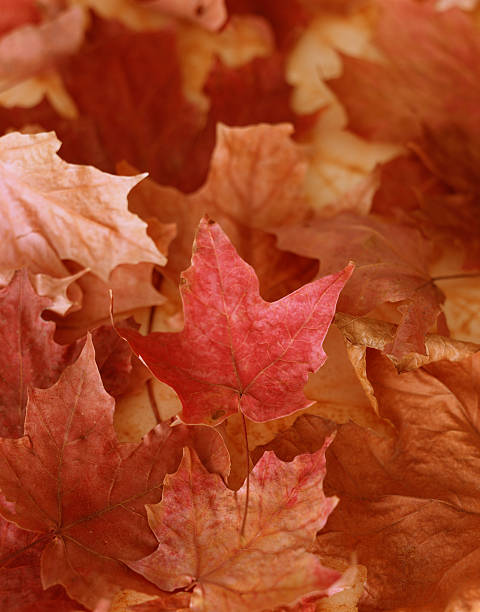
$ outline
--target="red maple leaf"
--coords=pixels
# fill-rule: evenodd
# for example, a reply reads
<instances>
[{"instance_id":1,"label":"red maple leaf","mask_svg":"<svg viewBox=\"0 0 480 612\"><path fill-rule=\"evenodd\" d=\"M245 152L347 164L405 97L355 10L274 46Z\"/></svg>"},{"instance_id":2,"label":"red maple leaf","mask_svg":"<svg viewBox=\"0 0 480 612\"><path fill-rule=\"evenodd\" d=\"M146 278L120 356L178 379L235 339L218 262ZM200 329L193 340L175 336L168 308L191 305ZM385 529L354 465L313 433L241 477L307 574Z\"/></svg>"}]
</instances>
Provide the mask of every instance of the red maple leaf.
<instances>
[{"instance_id":1,"label":"red maple leaf","mask_svg":"<svg viewBox=\"0 0 480 612\"><path fill-rule=\"evenodd\" d=\"M311 404L302 392L309 372L317 370L326 359L322 343L332 319L339 293L353 272L352 264L339 272L310 283L274 303L265 302L258 294L258 280L253 269L241 259L228 239L217 224L203 219L198 230L191 267L182 274L183 285L181 289L185 316L185 329L179 333L155 333L145 337L134 331L122 328L119 332L159 379L172 386L177 392L183 404L182 420L187 423L217 424L239 410L252 420L264 421L292 413Z\"/></svg>"},{"instance_id":2,"label":"red maple leaf","mask_svg":"<svg viewBox=\"0 0 480 612\"><path fill-rule=\"evenodd\" d=\"M46 390L33 390L30 395L25 422L25 437L14 439L0 439L0 486L8 502L2 504L2 514L24 529L37 533L37 540L43 547L41 562L41 577L44 588L59 584L63 585L70 596L93 608L100 598L109 598L122 588L151 591L151 586L127 568L123 561L139 559L154 550L155 539L148 526L144 504L159 502L165 474L176 469L180 460L183 446L194 446L212 469L225 474L229 467L229 459L219 435L212 430L203 428L171 428L166 424L157 426L140 444L118 444L112 423L114 401L104 390L94 361L93 346L89 338L77 362L66 369L56 385ZM2 557L3 564L8 565L14 552Z\"/></svg>"},{"instance_id":3,"label":"red maple leaf","mask_svg":"<svg viewBox=\"0 0 480 612\"><path fill-rule=\"evenodd\" d=\"M71 361L76 347L59 345L54 341L55 325L42 319L40 315L51 303L50 299L38 296L33 290L26 270L16 273L10 284L0 291L0 341L3 348L0 354L0 435L7 437L17 437L23 434L27 391L30 386L45 388L55 383L63 370Z\"/></svg>"}]
</instances>

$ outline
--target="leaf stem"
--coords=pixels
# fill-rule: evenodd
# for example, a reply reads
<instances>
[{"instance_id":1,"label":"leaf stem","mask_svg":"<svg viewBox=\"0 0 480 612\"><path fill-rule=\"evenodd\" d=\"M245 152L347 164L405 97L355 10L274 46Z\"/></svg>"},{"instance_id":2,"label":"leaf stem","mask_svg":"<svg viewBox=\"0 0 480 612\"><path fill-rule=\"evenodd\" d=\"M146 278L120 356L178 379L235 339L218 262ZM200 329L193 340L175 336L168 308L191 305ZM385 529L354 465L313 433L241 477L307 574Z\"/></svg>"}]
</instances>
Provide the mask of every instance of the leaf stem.
<instances>
[{"instance_id":1,"label":"leaf stem","mask_svg":"<svg viewBox=\"0 0 480 612\"><path fill-rule=\"evenodd\" d=\"M458 279L467 278L472 278L480 276L480 272L475 272L477 273L467 273L451 275L447 275L434 277L431 278L431 281L434 282L442 280Z\"/></svg>"},{"instance_id":2,"label":"leaf stem","mask_svg":"<svg viewBox=\"0 0 480 612\"><path fill-rule=\"evenodd\" d=\"M249 469L250 465L249 449L247 427L245 415L241 412L242 419L245 443L246 457L246 468L247 472L246 481L246 491L244 511L241 528L240 532L242 537L244 535L248 510L249 499L250 485L250 473Z\"/></svg>"},{"instance_id":3,"label":"leaf stem","mask_svg":"<svg viewBox=\"0 0 480 612\"><path fill-rule=\"evenodd\" d=\"M154 378L149 378L146 383L146 386L148 394L149 402L157 424L162 421L159 411L157 402L155 398L154 389L153 387L154 383ZM155 308L153 305L150 309L148 322L147 327L147 334L150 334L152 331L154 316Z\"/></svg>"}]
</instances>

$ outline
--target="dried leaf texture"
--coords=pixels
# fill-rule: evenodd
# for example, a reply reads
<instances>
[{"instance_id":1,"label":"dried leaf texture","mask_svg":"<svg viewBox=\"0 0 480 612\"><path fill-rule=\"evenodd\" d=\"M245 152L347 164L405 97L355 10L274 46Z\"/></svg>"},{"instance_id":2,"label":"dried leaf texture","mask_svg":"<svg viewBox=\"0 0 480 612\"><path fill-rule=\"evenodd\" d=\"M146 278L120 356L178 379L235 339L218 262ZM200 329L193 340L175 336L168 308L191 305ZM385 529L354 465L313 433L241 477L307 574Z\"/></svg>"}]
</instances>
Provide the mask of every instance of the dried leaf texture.
<instances>
[{"instance_id":1,"label":"dried leaf texture","mask_svg":"<svg viewBox=\"0 0 480 612\"><path fill-rule=\"evenodd\" d=\"M387 302L400 302L401 320L392 343L384 348L397 357L409 352L425 353L424 336L437 321L443 296L431 282L428 267L431 256L431 246L422 236L418 230L382 217L372 215L364 216L346 212L329 219L316 218L303 225L293 225L276 230L279 247L310 257L320 258L320 274L330 273L352 260L356 267L351 280L339 299L339 310L357 316L362 316Z\"/></svg>"},{"instance_id":2,"label":"dried leaf texture","mask_svg":"<svg viewBox=\"0 0 480 612\"><path fill-rule=\"evenodd\" d=\"M38 296L33 290L27 273L24 269L16 273L8 287L0 290L0 336L3 349L0 356L0 435L7 437L17 437L23 435L27 391L30 386L45 388L54 384L65 367L71 362L74 352L73 347L59 345L54 341L55 325L51 322L44 321L41 317L42 311L50 305L50 299Z\"/></svg>"},{"instance_id":3,"label":"dried leaf texture","mask_svg":"<svg viewBox=\"0 0 480 612\"><path fill-rule=\"evenodd\" d=\"M290 604L309 594L324 595L335 591L339 573L322 566L316 556L306 551L314 535L325 523L336 502L333 498L325 498L322 489L324 470L324 448L315 454L298 457L292 464L284 464L271 453L266 453L251 474L249 511L244 536L240 532L246 490L245 486L236 494L227 489L219 477L208 474L194 454L187 450L177 473L167 478L162 503L148 507L149 521L160 545L153 554L131 566L165 590L194 587L190 609L237 612L270 609L283 604Z\"/></svg>"},{"instance_id":4,"label":"dried leaf texture","mask_svg":"<svg viewBox=\"0 0 480 612\"><path fill-rule=\"evenodd\" d=\"M155 333L145 337L134 331L122 328L118 330L156 376L176 390L183 404L182 420L187 423L217 424L240 410L253 421L264 421L289 414L310 404L302 392L308 373L317 370L327 358L321 346L333 316L338 295L354 269L350 266L339 272L311 283L275 303L264 302L258 294L258 280L252 268L241 259L219 226L204 219L200 225L195 244L192 265L182 276L184 283L181 288L185 318L185 329L179 333Z\"/></svg>"},{"instance_id":5,"label":"dried leaf texture","mask_svg":"<svg viewBox=\"0 0 480 612\"><path fill-rule=\"evenodd\" d=\"M0 518L0 605L3 612L47 612L51 610L62 612L75 612L84 608L78 603L69 598L62 587L57 586L44 590L40 578L40 549L39 545L31 547L36 538L35 534L21 529L16 525ZM11 553L15 553L11 562L5 567L4 561ZM23 553L17 553L23 549Z\"/></svg>"},{"instance_id":6,"label":"dried leaf texture","mask_svg":"<svg viewBox=\"0 0 480 612\"><path fill-rule=\"evenodd\" d=\"M149 554L154 548L155 539L148 526L144 504L160 501L164 475L177 469L183 446L193 445L212 470L226 474L230 464L223 444L217 433L200 427L191 432L183 428L156 427L140 444L119 444L112 426L113 400L104 390L95 364L92 344L89 339L77 362L65 370L58 383L49 390L32 390L27 410L24 437L16 440L1 439L0 486L8 501L14 501L16 505L2 503L2 513L21 527L38 534L38 541L44 548L41 559L41 576L44 589L59 583L65 587L69 595L92 609L102 597L110 598L120 589L128 587L141 591L151 592L151 587L127 568L122 560L134 560Z\"/></svg>"},{"instance_id":7,"label":"dried leaf texture","mask_svg":"<svg viewBox=\"0 0 480 612\"><path fill-rule=\"evenodd\" d=\"M480 458L478 443L479 354L457 363L442 361L411 372L398 375L388 360L376 352L371 352L367 370L378 400L381 414L391 420L399 431L397 441L383 439L352 424L341 426L327 461L328 474L327 491L339 495L342 501L328 523L327 532L319 536L318 541L323 552L348 558L352 550L357 551L359 561L368 567L367 585L363 601L365 610L392 609L442 609L455 592L459 594L478 579L480 551L478 508L479 500L475 486Z\"/></svg>"},{"instance_id":8,"label":"dried leaf texture","mask_svg":"<svg viewBox=\"0 0 480 612\"><path fill-rule=\"evenodd\" d=\"M58 277L69 276L61 260L70 259L89 269L106 282L112 270L119 264L148 261L163 265L166 260L146 234L146 224L127 210L127 193L143 177L118 177L108 175L92 167L69 165L55 154L61 144L52 133L29 135L13 133L1 138L2 148L0 156L1 191L5 209L5 223L2 227L2 268L8 270L24 265L32 272Z\"/></svg>"}]
</instances>

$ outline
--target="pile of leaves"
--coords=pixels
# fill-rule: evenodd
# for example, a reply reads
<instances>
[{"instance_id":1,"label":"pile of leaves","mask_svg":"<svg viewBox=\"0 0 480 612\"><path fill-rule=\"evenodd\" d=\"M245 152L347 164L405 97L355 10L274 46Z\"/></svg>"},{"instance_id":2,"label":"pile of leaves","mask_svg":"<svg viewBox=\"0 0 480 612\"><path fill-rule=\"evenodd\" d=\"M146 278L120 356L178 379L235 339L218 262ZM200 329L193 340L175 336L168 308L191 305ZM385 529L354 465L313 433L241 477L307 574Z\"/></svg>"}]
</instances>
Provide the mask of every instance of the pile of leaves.
<instances>
[{"instance_id":1,"label":"pile of leaves","mask_svg":"<svg viewBox=\"0 0 480 612\"><path fill-rule=\"evenodd\" d=\"M474 612L480 603L480 11L470 0L0 0L0 340L0 608L2 612L93 611L301 612L330 611Z\"/></svg>"}]
</instances>

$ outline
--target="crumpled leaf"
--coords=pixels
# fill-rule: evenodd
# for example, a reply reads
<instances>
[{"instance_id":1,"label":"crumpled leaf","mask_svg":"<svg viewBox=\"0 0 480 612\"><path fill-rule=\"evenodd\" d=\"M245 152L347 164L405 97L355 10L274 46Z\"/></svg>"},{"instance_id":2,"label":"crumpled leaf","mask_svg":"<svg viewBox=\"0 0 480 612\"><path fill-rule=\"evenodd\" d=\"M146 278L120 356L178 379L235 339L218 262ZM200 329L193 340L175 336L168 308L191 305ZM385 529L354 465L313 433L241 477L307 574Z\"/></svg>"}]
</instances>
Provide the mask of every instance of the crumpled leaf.
<instances>
[{"instance_id":1,"label":"crumpled leaf","mask_svg":"<svg viewBox=\"0 0 480 612\"><path fill-rule=\"evenodd\" d=\"M428 334L425 338L425 354L413 353L408 353L398 359L388 354L388 356L399 372L410 371L441 360L460 361L480 350L480 344L464 342L435 334ZM366 318L358 318L338 312L335 317L335 324L342 330L345 337L352 346L357 348L364 356L368 347L383 351L391 343L396 331L396 326L383 321Z\"/></svg>"},{"instance_id":2,"label":"crumpled leaf","mask_svg":"<svg viewBox=\"0 0 480 612\"><path fill-rule=\"evenodd\" d=\"M343 74L328 83L347 110L350 128L361 135L378 140L392 140L413 146L427 166L440 178L461 191L478 190L478 144L480 137L480 116L478 112L478 97L480 37L474 23L468 15L457 9L439 12L431 2L415 2L411 0L378 0L381 12L375 34L375 41L386 61L375 63L347 56L343 57Z\"/></svg>"},{"instance_id":3,"label":"crumpled leaf","mask_svg":"<svg viewBox=\"0 0 480 612\"><path fill-rule=\"evenodd\" d=\"M424 353L424 336L437 321L443 296L431 281L428 269L431 246L416 229L374 215L364 216L348 213L342 213L330 219L316 218L302 225L276 229L279 248L290 250L301 255L320 259L320 274L331 273L351 260L355 262L356 267L351 280L339 299L339 311L358 316L363 316L386 302L400 302L401 319L393 342L384 349L398 358L407 352Z\"/></svg>"},{"instance_id":4,"label":"crumpled leaf","mask_svg":"<svg viewBox=\"0 0 480 612\"><path fill-rule=\"evenodd\" d=\"M77 362L65 370L57 384L48 390L31 390L25 423L25 437L14 440L4 438L0 440L0 486L7 500L16 504L2 504L2 515L24 529L36 532L38 543L44 545L41 560L41 576L44 589L59 583L63 585L70 596L92 608L102 598L109 598L124 587L152 593L151 586L125 566L123 560L137 560L153 551L155 540L148 527L144 504L159 502L164 476L178 467L183 445L195 447L212 470L224 474L228 472L229 459L218 433L202 428L170 428L167 424L158 426L139 444L118 444L112 425L114 400L104 390L95 364L92 341L88 340Z\"/></svg>"},{"instance_id":5,"label":"crumpled leaf","mask_svg":"<svg viewBox=\"0 0 480 612\"><path fill-rule=\"evenodd\" d=\"M61 259L71 259L88 268L106 282L111 272L118 264L148 261L163 265L166 260L145 233L145 224L126 210L126 194L143 177L123 177L109 176L92 167L68 165L55 154L60 144L53 133L28 135L13 133L1 137L2 147L0 158L0 171L2 182L2 196L8 215L9 224L4 226L2 237L2 269L14 269L24 265L33 273L47 274L56 277L69 276ZM75 232L70 231L74 223Z\"/></svg>"},{"instance_id":6,"label":"crumpled leaf","mask_svg":"<svg viewBox=\"0 0 480 612\"><path fill-rule=\"evenodd\" d=\"M350 264L342 271L309 284L273 304L262 301L258 293L258 280L252 268L242 260L218 225L203 218L196 239L191 267L182 274L181 292L184 305L185 327L181 333L158 333L142 336L137 332L123 328L117 329L156 376L176 390L183 404L182 419L185 423L218 424L230 415L240 411L254 421L264 421L290 414L310 404L302 392L308 373L317 370L327 359L321 345L333 316L338 295L354 269Z\"/></svg>"},{"instance_id":7,"label":"crumpled leaf","mask_svg":"<svg viewBox=\"0 0 480 612\"><path fill-rule=\"evenodd\" d=\"M45 388L55 383L63 370L72 360L75 347L58 345L54 340L55 325L42 319L41 312L51 304L48 298L38 296L32 289L27 272L23 270L17 272L8 286L0 290L0 341L2 348L0 355L0 435L7 437L17 437L22 435L24 428L25 409L27 401L27 391L30 386Z\"/></svg>"},{"instance_id":8,"label":"crumpled leaf","mask_svg":"<svg viewBox=\"0 0 480 612\"><path fill-rule=\"evenodd\" d=\"M246 490L246 484L237 494L227 489L218 476L208 474L194 453L186 449L181 465L175 474L166 478L162 503L148 506L149 522L159 543L156 551L146 558L129 565L164 590L193 588L190 610L208 610L235 612L270 609L283 604L289 604L308 594L327 595L341 589L335 583L341 574L321 566L319 559L307 551L315 533L323 527L336 502L334 498L325 498L321 486L325 471L324 449L312 455L303 455L290 464L284 464L271 453L266 453L250 475L249 511L244 534L240 533Z\"/></svg>"},{"instance_id":9,"label":"crumpled leaf","mask_svg":"<svg viewBox=\"0 0 480 612\"><path fill-rule=\"evenodd\" d=\"M456 363L442 361L399 376L385 357L374 351L369 354L367 371L379 402L380 413L391 420L399 430L396 441L382 438L351 423L340 427L327 462L327 491L339 495L343 501L329 520L327 530L318 537L319 547L327 554L340 555L348 559L355 549L359 560L369 568L363 604L364 609L389 609L416 610L424 605L427 610L442 610L454 593L458 596L478 580L480 556L477 480L480 457L478 442L478 418L480 353Z\"/></svg>"}]
</instances>

